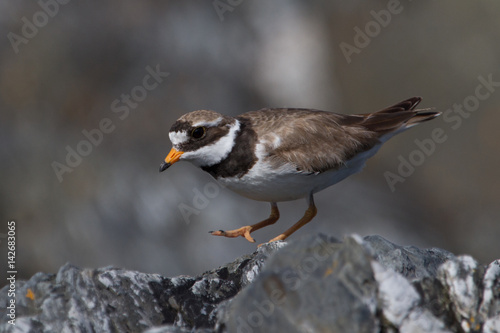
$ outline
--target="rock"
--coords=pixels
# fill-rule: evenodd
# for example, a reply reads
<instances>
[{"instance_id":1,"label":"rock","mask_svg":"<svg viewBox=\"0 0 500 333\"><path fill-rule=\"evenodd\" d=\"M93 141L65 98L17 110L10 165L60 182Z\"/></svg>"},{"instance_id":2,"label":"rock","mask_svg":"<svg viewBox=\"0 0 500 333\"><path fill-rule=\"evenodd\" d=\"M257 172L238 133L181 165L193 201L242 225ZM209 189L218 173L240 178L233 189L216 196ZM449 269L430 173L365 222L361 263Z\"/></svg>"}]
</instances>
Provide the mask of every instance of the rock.
<instances>
[{"instance_id":1,"label":"rock","mask_svg":"<svg viewBox=\"0 0 500 333\"><path fill-rule=\"evenodd\" d=\"M440 265L454 256L449 253L439 249L421 250L411 247L399 247L377 236L368 237L363 240L357 236L347 237L343 243L320 236L312 238L305 238L284 248L269 259L264 269L255 281L232 300L230 306L219 314L219 328L224 325L228 332L286 331L295 332L313 331L356 332L371 332L394 328L409 331L415 327L424 327L423 332L446 332L444 323L427 308L414 284L419 277L425 278L436 274Z\"/></svg>"},{"instance_id":2,"label":"rock","mask_svg":"<svg viewBox=\"0 0 500 333\"><path fill-rule=\"evenodd\" d=\"M469 256L457 256L440 249L423 249L396 245L378 236L359 237L355 235L346 237L342 242L323 234L295 240L264 245L254 253L237 259L233 262L195 277L185 276L170 278L109 267L97 269L81 269L67 264L55 275L38 273L29 280L16 282L16 326L9 324L6 309L9 299L6 286L0 292L0 331L11 332L143 332L153 333L172 332L320 332L500 332L500 261L495 261L485 268Z\"/></svg>"},{"instance_id":3,"label":"rock","mask_svg":"<svg viewBox=\"0 0 500 333\"><path fill-rule=\"evenodd\" d=\"M252 284L241 292L219 316L219 328L223 327L229 332L280 332L319 332L323 331L344 332L373 332L379 324L376 314L377 306L377 288L370 264L372 259L369 253L362 245L352 238L347 238L344 243L324 237L309 237L298 242L293 246L284 247L283 251L270 258L262 272Z\"/></svg>"},{"instance_id":4,"label":"rock","mask_svg":"<svg viewBox=\"0 0 500 333\"><path fill-rule=\"evenodd\" d=\"M176 326L171 332L181 332L185 328L213 328L216 320L215 315L218 303L234 296L255 278L268 255L285 245L283 243L275 243L261 248L253 254L241 257L229 264L196 277L184 276L166 278L156 274L148 274L109 267L97 269L81 269L69 264L64 265L56 275L37 273L28 282L16 282L16 315L15 326L8 323L6 314L7 304L10 300L5 286L0 292L0 332L104 332L141 332L150 327L168 324ZM26 297L29 289L34 293L33 299Z\"/></svg>"}]
</instances>

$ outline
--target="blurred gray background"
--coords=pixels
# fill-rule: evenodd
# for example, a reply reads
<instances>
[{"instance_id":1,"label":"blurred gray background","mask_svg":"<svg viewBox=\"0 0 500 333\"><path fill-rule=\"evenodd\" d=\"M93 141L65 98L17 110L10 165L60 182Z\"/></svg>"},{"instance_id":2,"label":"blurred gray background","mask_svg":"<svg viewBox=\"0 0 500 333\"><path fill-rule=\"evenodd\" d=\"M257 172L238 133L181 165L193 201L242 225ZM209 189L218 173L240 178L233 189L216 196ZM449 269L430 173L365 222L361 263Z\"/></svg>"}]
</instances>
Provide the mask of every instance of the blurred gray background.
<instances>
[{"instance_id":1,"label":"blurred gray background","mask_svg":"<svg viewBox=\"0 0 500 333\"><path fill-rule=\"evenodd\" d=\"M307 1L116 1L90 2L43 0L39 1L3 1L0 5L0 66L1 154L0 233L5 234L9 220L16 220L18 278L27 278L38 271L54 272L67 261L82 267L115 266L167 275L197 274L255 250L256 246L243 239L214 238L206 232L216 229L231 229L256 222L269 216L269 204L241 198L225 189L216 190L209 175L187 163L179 163L160 175L157 169L171 147L167 134L171 125L181 114L198 109L212 109L231 116L265 107L306 107L345 113L365 113L375 111L413 96L423 96L421 107L447 111L447 116L425 123L390 140L368 164L366 170L316 195L319 212L315 220L291 237L321 232L341 238L347 233L378 234L398 244L445 248L458 254L470 254L485 264L500 256L499 156L500 84L478 87L485 81L500 82L500 3L492 1ZM304 200L280 204L281 216L279 223L253 234L258 242L264 242L293 225L302 215L307 205ZM401 159L411 159L419 166L391 189L386 179L387 171L397 175ZM427 142L438 127L446 137L429 155L419 152L415 139ZM96 144L85 144L84 130L95 134L104 118L108 130ZM68 149L84 151L81 161L72 160L72 168L66 161ZM144 89L144 78L157 69L163 73L159 80L145 79L150 90ZM0 268L7 262L5 238L1 238ZM178 207L191 207L197 211L185 219ZM207 201L193 201L197 191L208 191ZM53 165L67 165L58 178ZM454 106L468 107L461 113L453 111Z\"/></svg>"}]
</instances>

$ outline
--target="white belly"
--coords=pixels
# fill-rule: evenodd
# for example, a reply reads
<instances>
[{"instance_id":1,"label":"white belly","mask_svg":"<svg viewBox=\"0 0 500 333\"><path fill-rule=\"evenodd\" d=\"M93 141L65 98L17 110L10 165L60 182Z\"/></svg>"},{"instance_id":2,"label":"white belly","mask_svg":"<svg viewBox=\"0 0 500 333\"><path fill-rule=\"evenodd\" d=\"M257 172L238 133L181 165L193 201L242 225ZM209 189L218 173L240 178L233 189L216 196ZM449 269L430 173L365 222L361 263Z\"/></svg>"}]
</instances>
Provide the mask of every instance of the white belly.
<instances>
[{"instance_id":1,"label":"white belly","mask_svg":"<svg viewBox=\"0 0 500 333\"><path fill-rule=\"evenodd\" d=\"M367 159L375 154L379 147L378 145L369 150L356 156L339 169L331 170L317 174L309 174L299 173L291 166L278 169L273 169L266 163L259 160L247 174L240 178L237 177L217 179L221 184L231 190L241 195L254 200L272 202L277 202L288 201L308 197L310 193L315 193L339 182L349 176L362 170Z\"/></svg>"}]
</instances>

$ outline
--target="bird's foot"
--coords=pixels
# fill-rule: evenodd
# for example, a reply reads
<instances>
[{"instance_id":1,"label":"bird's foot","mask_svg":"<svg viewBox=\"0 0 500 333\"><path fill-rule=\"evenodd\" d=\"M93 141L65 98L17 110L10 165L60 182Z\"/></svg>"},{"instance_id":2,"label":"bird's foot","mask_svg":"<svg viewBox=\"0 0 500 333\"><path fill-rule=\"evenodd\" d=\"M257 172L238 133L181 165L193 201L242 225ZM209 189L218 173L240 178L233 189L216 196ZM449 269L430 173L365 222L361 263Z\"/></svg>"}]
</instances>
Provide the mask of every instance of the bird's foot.
<instances>
[{"instance_id":1,"label":"bird's foot","mask_svg":"<svg viewBox=\"0 0 500 333\"><path fill-rule=\"evenodd\" d=\"M209 233L216 236L221 236L228 237L232 238L241 236L248 240L250 242L254 243L255 239L251 237L250 233L252 232L252 226L244 226L242 227L234 230L226 231L223 230L211 231Z\"/></svg>"}]
</instances>

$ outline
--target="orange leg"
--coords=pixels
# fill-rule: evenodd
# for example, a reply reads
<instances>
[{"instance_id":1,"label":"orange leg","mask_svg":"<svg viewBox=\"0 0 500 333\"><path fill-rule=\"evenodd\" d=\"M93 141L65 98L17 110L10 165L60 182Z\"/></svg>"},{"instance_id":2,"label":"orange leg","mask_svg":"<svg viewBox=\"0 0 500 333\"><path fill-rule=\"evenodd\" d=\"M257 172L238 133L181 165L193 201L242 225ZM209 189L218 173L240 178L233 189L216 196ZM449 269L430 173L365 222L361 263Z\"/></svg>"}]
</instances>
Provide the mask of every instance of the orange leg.
<instances>
[{"instance_id":1,"label":"orange leg","mask_svg":"<svg viewBox=\"0 0 500 333\"><path fill-rule=\"evenodd\" d=\"M309 205L303 217L295 224L290 228L283 233L272 239L268 242L272 242L286 239L288 237L296 231L312 220L315 216L317 212L317 208L315 206L313 198L313 195L311 194L308 201L309 201Z\"/></svg>"},{"instance_id":2,"label":"orange leg","mask_svg":"<svg viewBox=\"0 0 500 333\"><path fill-rule=\"evenodd\" d=\"M279 211L276 203L271 202L271 212L270 217L258 223L248 226L244 226L238 229L227 231L222 230L212 231L208 232L216 236L232 237L236 237L241 236L245 238L250 242L255 242L255 239L251 237L250 233L257 230L275 223L279 218Z\"/></svg>"}]
</instances>

